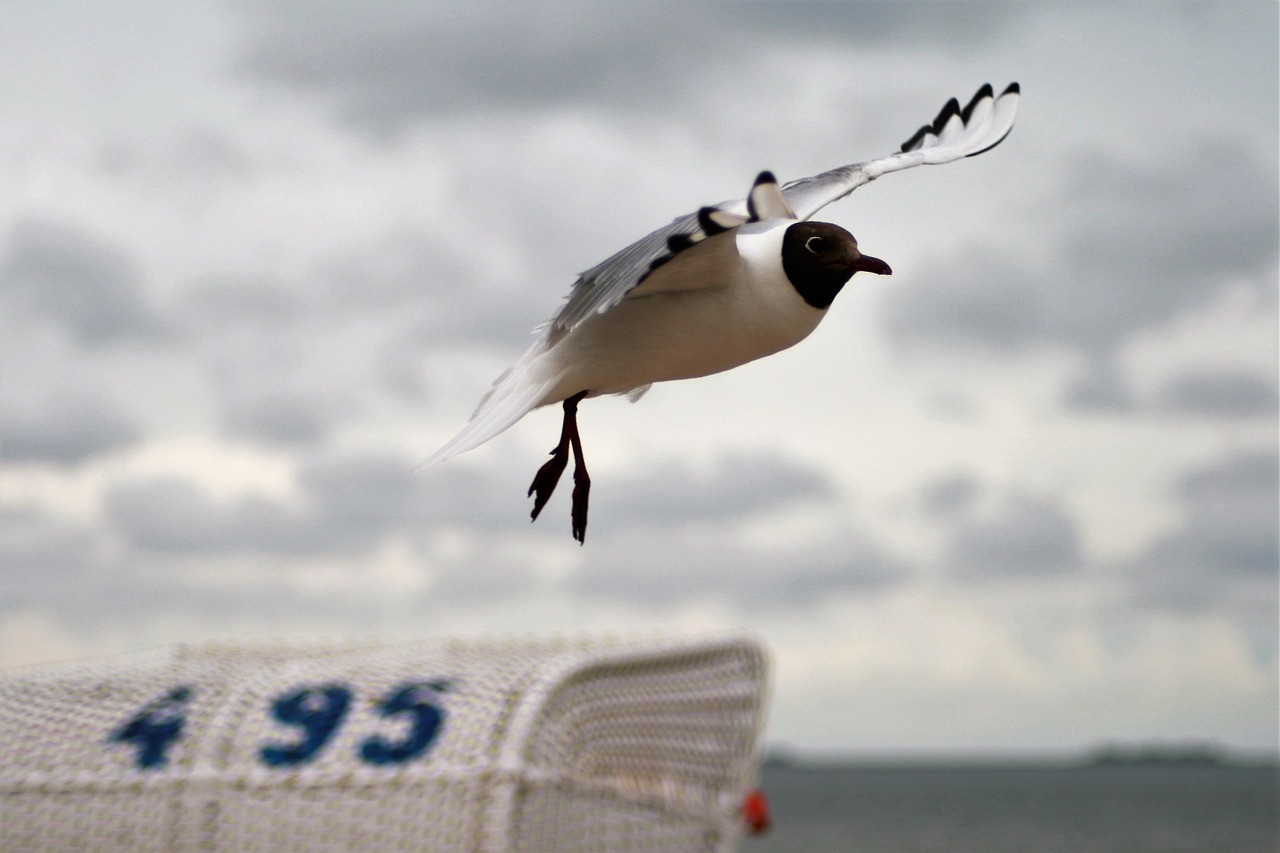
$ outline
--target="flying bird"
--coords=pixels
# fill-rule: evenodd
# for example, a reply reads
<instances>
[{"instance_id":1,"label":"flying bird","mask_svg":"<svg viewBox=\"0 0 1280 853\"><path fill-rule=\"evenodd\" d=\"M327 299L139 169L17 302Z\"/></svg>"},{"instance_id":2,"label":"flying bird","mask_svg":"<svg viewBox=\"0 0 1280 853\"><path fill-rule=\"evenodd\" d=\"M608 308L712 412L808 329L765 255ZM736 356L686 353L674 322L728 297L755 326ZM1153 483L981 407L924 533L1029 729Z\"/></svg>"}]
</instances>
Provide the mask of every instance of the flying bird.
<instances>
[{"instance_id":1,"label":"flying bird","mask_svg":"<svg viewBox=\"0 0 1280 853\"><path fill-rule=\"evenodd\" d=\"M760 172L746 198L704 207L656 230L579 275L560 311L535 330L536 341L493 385L463 429L418 467L427 467L488 442L535 408L561 402L564 417L559 441L529 487L535 521L557 485L572 453L575 465L571 512L572 534L580 544L585 540L590 484L577 423L577 407L582 400L606 394L626 394L635 402L656 382L693 378L724 371L793 346L813 332L844 285L857 273L892 274L887 262L862 253L854 236L838 225L810 220L820 209L884 174L916 166L945 163L982 153L998 145L1011 131L1020 94L1019 84L1013 82L998 97L987 83L962 108L954 97L893 154L779 185L772 172Z\"/></svg>"}]
</instances>

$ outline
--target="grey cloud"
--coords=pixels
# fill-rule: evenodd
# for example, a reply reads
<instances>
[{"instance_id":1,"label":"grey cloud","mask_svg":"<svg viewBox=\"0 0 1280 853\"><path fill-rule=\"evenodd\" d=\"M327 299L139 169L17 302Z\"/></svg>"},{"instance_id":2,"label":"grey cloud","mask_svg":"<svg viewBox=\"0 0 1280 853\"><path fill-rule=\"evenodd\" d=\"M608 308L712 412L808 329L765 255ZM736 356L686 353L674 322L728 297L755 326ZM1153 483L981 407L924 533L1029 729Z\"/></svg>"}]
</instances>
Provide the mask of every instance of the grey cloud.
<instances>
[{"instance_id":1,"label":"grey cloud","mask_svg":"<svg viewBox=\"0 0 1280 853\"><path fill-rule=\"evenodd\" d=\"M331 428L339 418L335 408L315 396L286 393L266 396L252 400L232 403L225 408L224 421L229 432L233 435L270 444L314 444L328 436Z\"/></svg>"},{"instance_id":2,"label":"grey cloud","mask_svg":"<svg viewBox=\"0 0 1280 853\"><path fill-rule=\"evenodd\" d=\"M138 440L145 426L114 400L76 393L52 395L49 388L76 378L120 388L142 387L120 374L130 357L149 361L148 368L190 374L189 393L209 398L220 425L232 437L276 445L315 445L389 396L420 405L424 397L420 378L425 359L450 342L515 350L540 315L512 310L533 288L510 296L482 283L469 293L451 253L425 238L391 237L341 256L318 260L313 274L295 283L271 277L195 279L158 307L150 306L135 265L118 249L69 224L24 219L13 230L0 265L0 327L12 326L3 336L22 341L7 381L0 419L0 458L72 464ZM84 360L60 344L64 336L90 349L125 341L141 345Z\"/></svg>"},{"instance_id":3,"label":"grey cloud","mask_svg":"<svg viewBox=\"0 0 1280 853\"><path fill-rule=\"evenodd\" d=\"M528 342L530 330L552 312L558 298L567 288L572 276L532 263L516 285L493 282L474 245L456 246L431 235L393 235L350 255L325 261L318 273L324 285L317 301L334 316L349 317L352 311L404 320L397 343L415 353L424 347L463 343L472 346L507 347ZM486 238L489 248L504 235L503 229L495 228Z\"/></svg>"},{"instance_id":4,"label":"grey cloud","mask_svg":"<svg viewBox=\"0 0 1280 853\"><path fill-rule=\"evenodd\" d=\"M171 139L142 144L118 140L107 144L99 154L97 165L106 174L131 180L143 186L151 185L166 189L175 179L185 182L188 197L196 190L207 191L213 182L228 180L236 181L251 177L256 172L252 159L231 139L217 127L200 126L189 128Z\"/></svg>"},{"instance_id":5,"label":"grey cloud","mask_svg":"<svg viewBox=\"0 0 1280 853\"><path fill-rule=\"evenodd\" d=\"M68 465L79 463L97 454L121 448L138 440L141 432L138 426L123 413L103 400L92 396L71 396L61 395L42 403L38 401L17 402L10 399L0 410L0 459L18 463L49 463Z\"/></svg>"},{"instance_id":6,"label":"grey cloud","mask_svg":"<svg viewBox=\"0 0 1280 853\"><path fill-rule=\"evenodd\" d=\"M903 339L934 341L947 345L980 345L996 350L1020 349L1051 335L1047 303L1053 299L1053 289L1040 272L1020 265L1008 258L979 249L969 255L962 265L949 264L947 269L925 268L911 287L892 292L885 304L886 320L891 332Z\"/></svg>"},{"instance_id":7,"label":"grey cloud","mask_svg":"<svg viewBox=\"0 0 1280 853\"><path fill-rule=\"evenodd\" d=\"M105 524L80 524L35 508L0 507L0 613L39 609L84 639L110 630L113 644L153 618L212 620L223 632L250 625L277 635L290 630L294 619L360 634L392 625L418 625L439 607L504 599L527 591L538 581L521 560L522 540L552 534L515 523L513 535L477 536L464 561L439 560L429 567L438 579L423 592L393 594L378 585L358 582L370 547L384 531L396 530L414 535L440 530L447 520L423 518L405 506L420 500L424 489L409 489L412 499L403 502L383 489L403 490L398 479L405 466L387 464L383 458L318 459L308 471L318 498L297 506L264 498L218 501L192 483L174 478L125 482L109 490L104 508ZM300 582L296 566L307 566L313 558L329 572L346 572L338 586ZM466 493L439 496L437 504L469 502ZM335 496L348 485L351 493L346 499ZM469 511L453 509L455 518ZM290 568L290 558L304 558ZM213 566L232 570L204 571Z\"/></svg>"},{"instance_id":8,"label":"grey cloud","mask_svg":"<svg viewBox=\"0 0 1280 853\"><path fill-rule=\"evenodd\" d=\"M1280 399L1275 378L1239 371L1222 370L1218 371L1200 370L1178 376L1164 388L1158 406L1162 409L1178 414L1204 415L1223 417L1275 416Z\"/></svg>"},{"instance_id":9,"label":"grey cloud","mask_svg":"<svg viewBox=\"0 0 1280 853\"><path fill-rule=\"evenodd\" d=\"M1180 313L1207 304L1237 277L1250 275L1266 303L1275 284L1268 272L1276 263L1278 222L1273 190L1276 183L1275 165L1260 160L1246 147L1231 141L1208 142L1154 164L1134 164L1096 153L1080 159L1066 174L1069 197L1055 206L1064 220L1054 259L1043 268L977 249L962 263L923 273L911 287L897 290L886 308L889 327L900 339L935 341L945 346L976 345L998 353L1038 346L1062 346L1078 349L1097 359L1101 375L1080 389L1079 399L1115 403L1117 388L1109 387L1104 368L1118 345L1136 331L1161 325Z\"/></svg>"},{"instance_id":10,"label":"grey cloud","mask_svg":"<svg viewBox=\"0 0 1280 853\"><path fill-rule=\"evenodd\" d=\"M189 481L172 478L147 479L114 484L105 495L105 513L110 523L132 546L156 552L191 555L256 553L280 556L350 555L368 552L395 531L416 537L446 527L474 529L498 523L491 510L498 482L480 472L458 469L434 471L430 477L412 471L412 461L388 453L317 457L303 466L296 477L301 497L295 502L259 496L243 496L228 502L216 500Z\"/></svg>"},{"instance_id":11,"label":"grey cloud","mask_svg":"<svg viewBox=\"0 0 1280 853\"><path fill-rule=\"evenodd\" d=\"M403 457L389 456L340 457L331 461L315 461L299 473L299 482L315 512L328 525L355 531L378 531L409 522L425 522L440 515L430 512L422 478L417 476Z\"/></svg>"},{"instance_id":12,"label":"grey cloud","mask_svg":"<svg viewBox=\"0 0 1280 853\"><path fill-rule=\"evenodd\" d=\"M654 23L671 38L680 38L682 27L668 16L624 6L617 9L535 5L494 9L483 5L467 10L457 7L396 8L393 15L363 9L357 18L335 13L291 17L273 24L244 60L248 72L298 87L335 93L350 121L385 131L434 113L472 109L474 105L517 104L550 100L562 103L592 96L627 83L623 70L635 71L637 64L651 72L660 67L657 59L643 50L644 40L613 41L609 33L644 33L655 36ZM505 19L495 27L495 11Z\"/></svg>"},{"instance_id":13,"label":"grey cloud","mask_svg":"<svg viewBox=\"0 0 1280 853\"><path fill-rule=\"evenodd\" d=\"M1086 374L1067 389L1065 402L1072 407L1101 411L1119 412L1129 410L1135 405L1134 393L1122 371L1117 365L1115 354L1110 350L1093 353L1093 359L1086 367Z\"/></svg>"},{"instance_id":14,"label":"grey cloud","mask_svg":"<svg viewBox=\"0 0 1280 853\"><path fill-rule=\"evenodd\" d=\"M1280 460L1275 452L1261 451L1242 451L1227 456L1218 463L1189 473L1178 481L1177 491L1184 500L1192 503L1204 501L1247 499L1274 496L1277 489L1277 472Z\"/></svg>"},{"instance_id":15,"label":"grey cloud","mask_svg":"<svg viewBox=\"0 0 1280 853\"><path fill-rule=\"evenodd\" d=\"M1063 245L1062 257L1080 275L1094 274L1117 286L1144 272L1152 280L1142 283L1164 295L1166 316L1203 299L1206 278L1263 273L1274 265L1278 252L1280 217L1273 199L1277 178L1275 163L1257 159L1252 149L1233 139L1205 139L1189 151L1179 152L1156 164L1124 162L1097 152L1079 159L1066 176L1070 194L1065 203L1074 215ZM1147 309L1159 307L1151 295L1120 288L1113 297L1123 309L1128 299Z\"/></svg>"},{"instance_id":16,"label":"grey cloud","mask_svg":"<svg viewBox=\"0 0 1280 853\"><path fill-rule=\"evenodd\" d=\"M174 322L193 335L220 336L231 330L247 328L260 337L274 337L283 328L335 325L349 326L360 320L379 320L393 333L399 325L435 341L458 339L465 330L471 336L490 332L494 323L482 324L476 320L502 319L499 310L509 316L524 293L499 292L488 279L485 267L466 254L472 247L450 245L434 235L393 233L340 253L319 252L314 264L295 281L266 276L247 278L210 277L191 283L174 308ZM506 339L516 329L506 328Z\"/></svg>"},{"instance_id":17,"label":"grey cloud","mask_svg":"<svg viewBox=\"0 0 1280 853\"><path fill-rule=\"evenodd\" d=\"M536 543L565 542L569 526L554 506L536 526L527 524L526 477L463 466L445 466L417 474L404 458L390 454L315 456L297 472L297 500L244 496L227 501L215 499L193 483L174 478L126 481L107 490L104 511L108 524L137 561L170 560L176 565L210 556L253 555L263 557L352 557L369 554L394 534L413 545L424 545L437 533L452 530L470 543L465 570L445 560L429 597L435 602L506 598L528 590L536 582L519 556ZM878 588L902 575L903 567L866 537L849 528L795 547L760 547L744 543L745 527L762 515L830 497L830 484L812 469L764 454L723 459L701 475L676 465L669 479L617 478L597 494L614 493L615 498L594 501L593 551L613 555L604 564L592 559L565 584L567 592L648 603L686 596L719 595L746 608L763 599L809 604L830 592Z\"/></svg>"},{"instance_id":18,"label":"grey cloud","mask_svg":"<svg viewBox=\"0 0 1280 853\"><path fill-rule=\"evenodd\" d=\"M821 470L775 454L765 452L723 455L704 468L694 468L678 459L654 460L643 474L615 478L606 488L597 488L595 504L598 512L629 526L654 526L666 529L749 517L785 509L808 502L823 503L831 501L837 493L833 483Z\"/></svg>"},{"instance_id":19,"label":"grey cloud","mask_svg":"<svg viewBox=\"0 0 1280 853\"><path fill-rule=\"evenodd\" d=\"M84 592L85 582L99 562L96 557L95 532L90 528L57 520L40 511L25 507L0 507L0 611L39 602L64 602Z\"/></svg>"},{"instance_id":20,"label":"grey cloud","mask_svg":"<svg viewBox=\"0 0 1280 853\"><path fill-rule=\"evenodd\" d=\"M274 444L310 444L328 437L335 428L390 399L418 407L429 397L423 378L433 358L437 362L459 347L497 352L513 358L530 339L530 330L552 310L560 290L553 285L542 288L495 283L481 264L466 272L456 250L429 236L394 234L346 252L319 259L308 273L295 282L271 278L208 278L193 283L175 302L169 324L183 333L189 357L197 364L223 414L222 425L233 436ZM529 281L541 280L537 268L530 270ZM486 385L476 387L477 401Z\"/></svg>"},{"instance_id":21,"label":"grey cloud","mask_svg":"<svg viewBox=\"0 0 1280 853\"><path fill-rule=\"evenodd\" d=\"M1159 552L1179 554L1182 559L1195 561L1212 571L1273 576L1280 570L1280 458L1274 451L1236 454L1215 466L1191 473L1180 482L1179 491L1186 512L1184 529L1156 547Z\"/></svg>"},{"instance_id":22,"label":"grey cloud","mask_svg":"<svg viewBox=\"0 0 1280 853\"><path fill-rule=\"evenodd\" d=\"M188 481L166 478L113 485L104 498L107 520L135 547L167 553L233 553L250 552L317 554L345 546L344 550L369 545L368 540L339 542L333 533L311 523L301 512L260 497L243 497L229 505L221 505Z\"/></svg>"},{"instance_id":23,"label":"grey cloud","mask_svg":"<svg viewBox=\"0 0 1280 853\"><path fill-rule=\"evenodd\" d=\"M488 537L476 543L476 549L468 554L465 564L452 564L444 567L426 597L435 604L452 603L468 604L499 601L524 594L536 588L539 583L527 562L519 557L520 551L510 547L510 538L526 539L530 527L512 537Z\"/></svg>"},{"instance_id":24,"label":"grey cloud","mask_svg":"<svg viewBox=\"0 0 1280 853\"><path fill-rule=\"evenodd\" d=\"M10 317L36 317L58 324L83 346L95 347L134 337L153 335L159 328L147 300L137 267L123 251L76 227L37 219L24 219L17 222L8 238L6 256L0 264L0 305Z\"/></svg>"},{"instance_id":25,"label":"grey cloud","mask_svg":"<svg viewBox=\"0 0 1280 853\"><path fill-rule=\"evenodd\" d=\"M906 567L856 530L832 531L828 536L811 539L798 546L793 543L771 547L744 542L740 526L729 525L709 534L692 535L677 529L660 538L629 531L610 537L606 545L613 557L607 561L586 561L567 582L568 591L591 598L644 606L662 606L708 599L729 603L743 611L811 606L830 596L845 593L861 594L878 591L906 577Z\"/></svg>"},{"instance_id":26,"label":"grey cloud","mask_svg":"<svg viewBox=\"0 0 1280 853\"><path fill-rule=\"evenodd\" d=\"M1237 452L1183 477L1176 486L1182 512L1181 525L1174 531L1156 541L1132 567L1138 596L1149 602L1175 607L1201 609L1229 599L1232 584L1261 585L1274 597L1277 573L1280 569L1280 458L1274 450Z\"/></svg>"},{"instance_id":27,"label":"grey cloud","mask_svg":"<svg viewBox=\"0 0 1280 853\"><path fill-rule=\"evenodd\" d=\"M395 131L432 116L505 106L522 109L541 104L637 107L681 101L692 90L741 77L743 64L778 53L780 43L811 50L822 44L885 49L897 44L926 44L935 49L965 49L998 33L1013 17L1010 6L921 7L884 4L813 4L802 8L722 5L544 3L494 6L483 3L464 6L398 3L356 7L339 4L243 4L256 37L243 57L242 70L252 77L334 96L348 122L379 132Z\"/></svg>"},{"instance_id":28,"label":"grey cloud","mask_svg":"<svg viewBox=\"0 0 1280 853\"><path fill-rule=\"evenodd\" d=\"M104 631L112 635L105 641L117 644L135 625L160 612L167 618L216 618L224 626L259 622L277 633L288 628L281 614L301 614L336 625L347 625L352 632L366 632L389 607L373 593L367 596L311 592L292 584L271 567L248 576L237 574L232 579L197 577L174 569L187 565L186 558L199 554L150 553L130 547L119 548L105 529L76 524L30 508L0 508L0 612L28 609L42 610L82 639L90 639Z\"/></svg>"},{"instance_id":29,"label":"grey cloud","mask_svg":"<svg viewBox=\"0 0 1280 853\"><path fill-rule=\"evenodd\" d=\"M958 576L974 578L989 576L1041 576L1073 571L1081 566L1078 525L1061 507L1043 498L1014 493L1007 498L997 512L990 516L974 516L963 521L953 530L948 565Z\"/></svg>"},{"instance_id":30,"label":"grey cloud","mask_svg":"<svg viewBox=\"0 0 1280 853\"><path fill-rule=\"evenodd\" d=\"M174 311L188 333L218 334L229 327L258 326L266 328L276 328L306 315L309 309L306 299L297 291L274 279L264 277L255 279L204 279L190 283L183 293Z\"/></svg>"},{"instance_id":31,"label":"grey cloud","mask_svg":"<svg viewBox=\"0 0 1280 853\"><path fill-rule=\"evenodd\" d=\"M305 298L297 289L267 277L259 279L208 279L195 282L175 301L170 326L182 332L182 358L190 362L204 383L206 393L214 400L220 426L228 435L269 445L313 445L329 437L336 427L361 415L376 391L377 383L365 369L368 350L376 346L381 330L357 309L328 313L320 307L323 297Z\"/></svg>"},{"instance_id":32,"label":"grey cloud","mask_svg":"<svg viewBox=\"0 0 1280 853\"><path fill-rule=\"evenodd\" d=\"M215 622L217 633L230 633L240 626L253 626L258 636L280 637L292 631L295 619L304 623L323 623L332 630L367 637L372 627L385 625L399 602L391 602L375 588L362 593L349 587L337 594L330 590L309 589L275 573L275 567L268 565L226 581L176 571L171 558L135 555L138 564L113 566L113 582L98 581L98 607L92 610L70 609L68 614L79 621L78 627L108 628L118 636L135 622L163 614L164 618L183 620L200 619Z\"/></svg>"},{"instance_id":33,"label":"grey cloud","mask_svg":"<svg viewBox=\"0 0 1280 853\"><path fill-rule=\"evenodd\" d=\"M922 45L937 50L965 52L999 40L1005 29L1020 18L1024 11L1015 3L948 4L861 2L833 2L827 1L807 4L756 4L746 7L742 25L750 28L758 38L789 37L803 44L841 43L865 49L875 48L890 49ZM725 4L726 20L737 17L743 8Z\"/></svg>"},{"instance_id":34,"label":"grey cloud","mask_svg":"<svg viewBox=\"0 0 1280 853\"><path fill-rule=\"evenodd\" d=\"M931 518L946 520L953 519L968 513L983 491L981 483L974 475L967 473L955 473L938 479L926 485L921 494L919 502L924 513Z\"/></svg>"},{"instance_id":35,"label":"grey cloud","mask_svg":"<svg viewBox=\"0 0 1280 853\"><path fill-rule=\"evenodd\" d=\"M838 488L819 468L769 451L723 455L700 467L675 459L653 461L642 474L613 477L593 489L592 515L599 520L591 530L592 546L612 556L605 562L586 560L567 583L568 591L590 597L653 607L709 597L747 611L760 607L809 606L832 594L869 592L904 578L907 568L862 531L851 517L841 520ZM782 538L775 544L752 540L751 529L773 514L818 510L834 527L798 542Z\"/></svg>"}]
</instances>

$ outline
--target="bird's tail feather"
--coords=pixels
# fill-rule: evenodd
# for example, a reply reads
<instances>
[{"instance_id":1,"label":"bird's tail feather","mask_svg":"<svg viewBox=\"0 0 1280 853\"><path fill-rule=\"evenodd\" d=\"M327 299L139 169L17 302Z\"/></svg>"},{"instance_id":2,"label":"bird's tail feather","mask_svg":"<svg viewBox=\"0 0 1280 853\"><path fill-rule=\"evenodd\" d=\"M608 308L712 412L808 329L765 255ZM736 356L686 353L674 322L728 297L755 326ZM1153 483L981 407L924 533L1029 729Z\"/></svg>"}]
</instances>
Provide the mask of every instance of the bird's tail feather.
<instances>
[{"instance_id":1,"label":"bird's tail feather","mask_svg":"<svg viewBox=\"0 0 1280 853\"><path fill-rule=\"evenodd\" d=\"M529 412L543 403L546 395L563 377L563 372L547 375L544 362L540 357L546 353L545 346L540 342L529 349L517 363L498 377L467 423L459 433L413 470L421 470L480 446L513 425Z\"/></svg>"}]
</instances>

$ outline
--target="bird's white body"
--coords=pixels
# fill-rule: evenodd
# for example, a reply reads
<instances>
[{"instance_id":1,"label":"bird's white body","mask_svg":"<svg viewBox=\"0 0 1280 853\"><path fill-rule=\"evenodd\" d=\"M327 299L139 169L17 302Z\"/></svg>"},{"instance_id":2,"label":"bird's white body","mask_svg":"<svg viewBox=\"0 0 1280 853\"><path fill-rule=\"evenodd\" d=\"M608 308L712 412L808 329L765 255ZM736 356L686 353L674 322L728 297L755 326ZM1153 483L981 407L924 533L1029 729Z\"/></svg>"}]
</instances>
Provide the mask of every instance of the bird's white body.
<instances>
[{"instance_id":1,"label":"bird's white body","mask_svg":"<svg viewBox=\"0 0 1280 853\"><path fill-rule=\"evenodd\" d=\"M1015 82L997 96L987 84L962 109L954 98L894 154L834 169L778 187L772 176L763 172L747 199L726 202L674 220L581 274L562 309L538 330L538 339L515 364L496 381L464 429L422 464L428 466L483 444L538 407L582 396L626 393L636 400L652 383L714 374L786 349L807 337L826 315L826 308L812 305L786 273L783 248L787 228L883 174L920 165L940 164L979 154L999 144L1012 128L1020 92Z\"/></svg>"},{"instance_id":2,"label":"bird's white body","mask_svg":"<svg viewBox=\"0 0 1280 853\"><path fill-rule=\"evenodd\" d=\"M630 393L656 382L693 378L724 371L789 347L811 334L827 311L809 306L788 281L782 268L779 248L782 235L791 220L767 220L711 237L677 256L663 270L662 287L650 289L643 283L609 311L589 316L548 350L534 356L548 376L560 376L536 405L556 403L585 390L589 396Z\"/></svg>"}]
</instances>

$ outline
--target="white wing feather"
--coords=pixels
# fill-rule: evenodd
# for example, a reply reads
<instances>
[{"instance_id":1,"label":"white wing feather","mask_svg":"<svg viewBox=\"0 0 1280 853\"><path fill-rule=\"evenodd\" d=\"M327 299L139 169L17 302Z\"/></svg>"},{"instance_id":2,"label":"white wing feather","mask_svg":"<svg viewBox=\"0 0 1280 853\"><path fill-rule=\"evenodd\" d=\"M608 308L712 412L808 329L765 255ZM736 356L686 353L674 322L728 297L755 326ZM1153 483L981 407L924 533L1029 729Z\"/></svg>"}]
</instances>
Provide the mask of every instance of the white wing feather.
<instances>
[{"instance_id":1,"label":"white wing feather","mask_svg":"<svg viewBox=\"0 0 1280 853\"><path fill-rule=\"evenodd\" d=\"M489 391L482 399L468 422L461 431L415 469L426 468L479 446L507 429L540 404L543 398L562 377L563 373L548 373L544 356L547 352L545 341L539 340L509 369L498 377Z\"/></svg>"}]
</instances>

